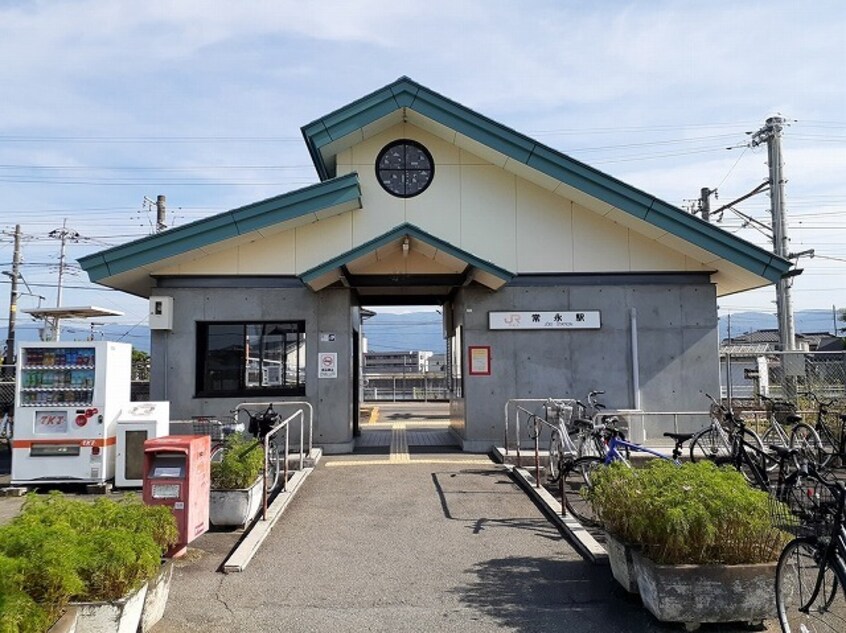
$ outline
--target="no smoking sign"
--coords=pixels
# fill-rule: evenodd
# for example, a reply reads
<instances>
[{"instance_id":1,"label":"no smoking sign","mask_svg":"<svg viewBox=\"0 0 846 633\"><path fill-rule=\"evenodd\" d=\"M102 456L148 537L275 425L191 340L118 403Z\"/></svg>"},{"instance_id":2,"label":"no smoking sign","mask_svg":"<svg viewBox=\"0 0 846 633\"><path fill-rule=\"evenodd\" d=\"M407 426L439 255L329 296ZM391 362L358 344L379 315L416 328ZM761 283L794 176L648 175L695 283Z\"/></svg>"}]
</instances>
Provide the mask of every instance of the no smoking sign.
<instances>
[{"instance_id":1,"label":"no smoking sign","mask_svg":"<svg viewBox=\"0 0 846 633\"><path fill-rule=\"evenodd\" d=\"M318 354L319 378L337 378L337 352L325 352Z\"/></svg>"}]
</instances>

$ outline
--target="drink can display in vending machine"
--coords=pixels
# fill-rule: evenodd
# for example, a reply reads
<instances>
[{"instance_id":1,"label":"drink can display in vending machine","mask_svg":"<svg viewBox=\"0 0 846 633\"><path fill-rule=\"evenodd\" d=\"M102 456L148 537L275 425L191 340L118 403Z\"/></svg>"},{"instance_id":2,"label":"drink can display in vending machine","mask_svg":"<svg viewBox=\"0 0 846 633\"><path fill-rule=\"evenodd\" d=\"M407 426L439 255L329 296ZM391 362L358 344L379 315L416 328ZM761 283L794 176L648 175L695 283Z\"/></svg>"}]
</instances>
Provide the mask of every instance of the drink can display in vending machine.
<instances>
[{"instance_id":1,"label":"drink can display in vending machine","mask_svg":"<svg viewBox=\"0 0 846 633\"><path fill-rule=\"evenodd\" d=\"M15 400L15 433L12 445L12 483L17 485L51 483L103 483L113 478L115 470L116 422L121 410L130 402L131 368L131 345L106 341L88 342L56 342L22 343L19 348Z\"/></svg>"}]
</instances>

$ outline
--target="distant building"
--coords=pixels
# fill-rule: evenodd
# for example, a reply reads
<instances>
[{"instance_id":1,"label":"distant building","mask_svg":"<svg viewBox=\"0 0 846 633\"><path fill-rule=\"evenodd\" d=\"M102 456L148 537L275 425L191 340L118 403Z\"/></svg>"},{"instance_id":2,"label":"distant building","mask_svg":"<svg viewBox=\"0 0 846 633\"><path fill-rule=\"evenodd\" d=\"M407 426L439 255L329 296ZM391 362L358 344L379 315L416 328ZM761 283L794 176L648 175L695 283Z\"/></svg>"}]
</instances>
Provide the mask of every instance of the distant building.
<instances>
[{"instance_id":1,"label":"distant building","mask_svg":"<svg viewBox=\"0 0 846 633\"><path fill-rule=\"evenodd\" d=\"M720 349L721 353L726 353L734 355L753 355L778 351L780 344L780 337L777 329L763 329L725 339L721 342ZM844 350L842 338L826 332L820 333L808 333L796 334L796 351L840 351Z\"/></svg>"},{"instance_id":2,"label":"distant building","mask_svg":"<svg viewBox=\"0 0 846 633\"><path fill-rule=\"evenodd\" d=\"M429 371L428 362L433 355L432 351L419 351L397 352L367 352L364 356L364 374L401 374L424 373Z\"/></svg>"}]
</instances>

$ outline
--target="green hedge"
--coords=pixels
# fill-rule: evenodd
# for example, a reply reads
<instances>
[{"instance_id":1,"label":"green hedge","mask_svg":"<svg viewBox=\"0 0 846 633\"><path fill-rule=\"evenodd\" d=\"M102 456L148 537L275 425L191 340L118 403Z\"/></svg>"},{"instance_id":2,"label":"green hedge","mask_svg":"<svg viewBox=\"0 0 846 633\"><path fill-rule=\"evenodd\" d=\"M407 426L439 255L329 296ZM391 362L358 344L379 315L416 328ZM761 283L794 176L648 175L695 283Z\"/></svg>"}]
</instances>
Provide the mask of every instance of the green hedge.
<instances>
[{"instance_id":1,"label":"green hedge","mask_svg":"<svg viewBox=\"0 0 846 633\"><path fill-rule=\"evenodd\" d=\"M51 493L48 497L29 494L20 514L8 525L0 527L0 633L26 633L43 631L60 616L69 601L114 601L144 583L158 572L162 555L178 538L176 524L169 506L144 506L136 495L128 495L118 500L103 498L93 502L68 499L60 493Z\"/></svg>"},{"instance_id":2,"label":"green hedge","mask_svg":"<svg viewBox=\"0 0 846 633\"><path fill-rule=\"evenodd\" d=\"M593 487L586 494L606 530L624 542L640 547L648 557L660 564L735 564L769 562L777 559L788 535L772 528L770 500L766 493L750 487L740 473L729 467L719 468L709 461L678 465L666 460L653 460L642 468L630 468L619 462L597 469L592 476Z\"/></svg>"}]
</instances>

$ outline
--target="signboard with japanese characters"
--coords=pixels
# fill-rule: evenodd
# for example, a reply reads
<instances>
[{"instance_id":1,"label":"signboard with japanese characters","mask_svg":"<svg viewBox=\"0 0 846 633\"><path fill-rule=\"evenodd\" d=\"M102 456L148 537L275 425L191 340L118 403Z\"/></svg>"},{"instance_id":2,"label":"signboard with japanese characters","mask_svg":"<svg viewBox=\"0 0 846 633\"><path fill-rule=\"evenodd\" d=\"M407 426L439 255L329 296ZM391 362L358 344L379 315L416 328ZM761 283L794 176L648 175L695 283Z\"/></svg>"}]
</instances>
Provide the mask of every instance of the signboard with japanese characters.
<instances>
[{"instance_id":1,"label":"signboard with japanese characters","mask_svg":"<svg viewBox=\"0 0 846 633\"><path fill-rule=\"evenodd\" d=\"M469 375L482 375L487 376L491 375L491 350L490 346L468 346L469 365L468 370Z\"/></svg>"},{"instance_id":2,"label":"signboard with japanese characters","mask_svg":"<svg viewBox=\"0 0 846 633\"><path fill-rule=\"evenodd\" d=\"M511 312L489 312L489 330L537 330L560 329L600 329L600 311L513 311Z\"/></svg>"},{"instance_id":3,"label":"signboard with japanese characters","mask_svg":"<svg viewBox=\"0 0 846 633\"><path fill-rule=\"evenodd\" d=\"M338 354L334 352L330 353L318 353L319 378L337 378Z\"/></svg>"}]
</instances>

